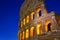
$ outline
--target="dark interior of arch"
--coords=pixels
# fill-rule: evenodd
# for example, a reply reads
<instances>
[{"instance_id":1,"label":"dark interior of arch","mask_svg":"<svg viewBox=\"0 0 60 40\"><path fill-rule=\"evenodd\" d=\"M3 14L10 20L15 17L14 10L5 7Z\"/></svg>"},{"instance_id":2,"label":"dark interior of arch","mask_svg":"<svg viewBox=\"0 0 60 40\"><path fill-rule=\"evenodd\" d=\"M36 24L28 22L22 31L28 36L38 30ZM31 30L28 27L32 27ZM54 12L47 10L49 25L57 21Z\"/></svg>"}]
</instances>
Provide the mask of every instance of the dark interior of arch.
<instances>
[{"instance_id":1,"label":"dark interior of arch","mask_svg":"<svg viewBox=\"0 0 60 40\"><path fill-rule=\"evenodd\" d=\"M42 14L40 10L39 12L39 16L42 16Z\"/></svg>"},{"instance_id":2,"label":"dark interior of arch","mask_svg":"<svg viewBox=\"0 0 60 40\"><path fill-rule=\"evenodd\" d=\"M46 26L48 27L48 31L51 31L51 23L50 23Z\"/></svg>"}]
</instances>

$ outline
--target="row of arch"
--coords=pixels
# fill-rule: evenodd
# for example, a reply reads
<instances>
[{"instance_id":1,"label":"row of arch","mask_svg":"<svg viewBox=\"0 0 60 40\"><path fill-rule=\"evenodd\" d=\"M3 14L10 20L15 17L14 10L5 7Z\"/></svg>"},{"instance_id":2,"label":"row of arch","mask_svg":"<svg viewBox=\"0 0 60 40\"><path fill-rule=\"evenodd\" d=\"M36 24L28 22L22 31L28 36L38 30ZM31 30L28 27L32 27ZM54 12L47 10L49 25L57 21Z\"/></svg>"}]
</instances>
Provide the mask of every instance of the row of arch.
<instances>
[{"instance_id":1,"label":"row of arch","mask_svg":"<svg viewBox=\"0 0 60 40\"><path fill-rule=\"evenodd\" d=\"M20 23L21 27L27 23L29 23L30 20L33 20L35 15L34 14L35 12L33 11L32 10L31 14L26 16L27 17L20 21ZM41 10L42 9L38 8L36 10L36 15L38 17L42 15Z\"/></svg>"},{"instance_id":2,"label":"row of arch","mask_svg":"<svg viewBox=\"0 0 60 40\"><path fill-rule=\"evenodd\" d=\"M36 32L34 26L32 26L28 29L25 30L25 33L24 30L21 34L20 32L20 40L24 40L24 35L26 39L27 38L32 37L35 35L35 31L37 35L43 34L42 33L42 26L39 22L36 26ZM45 32L51 31L51 24L49 20L46 24L45 30L47 31Z\"/></svg>"}]
</instances>

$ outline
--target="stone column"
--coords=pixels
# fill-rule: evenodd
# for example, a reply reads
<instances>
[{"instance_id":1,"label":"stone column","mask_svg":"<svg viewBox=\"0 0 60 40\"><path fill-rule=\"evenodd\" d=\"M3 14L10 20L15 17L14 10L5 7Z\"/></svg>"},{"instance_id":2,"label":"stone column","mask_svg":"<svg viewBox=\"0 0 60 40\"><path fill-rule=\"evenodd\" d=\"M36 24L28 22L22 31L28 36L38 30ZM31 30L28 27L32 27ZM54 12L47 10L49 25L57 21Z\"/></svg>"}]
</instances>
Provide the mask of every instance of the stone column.
<instances>
[{"instance_id":1,"label":"stone column","mask_svg":"<svg viewBox=\"0 0 60 40\"><path fill-rule=\"evenodd\" d=\"M46 21L42 20L42 33L43 33L47 32L45 30L45 22Z\"/></svg>"},{"instance_id":2,"label":"stone column","mask_svg":"<svg viewBox=\"0 0 60 40\"><path fill-rule=\"evenodd\" d=\"M58 26L57 22L54 15L53 17L52 15L52 18L55 24L55 31L56 31Z\"/></svg>"},{"instance_id":3,"label":"stone column","mask_svg":"<svg viewBox=\"0 0 60 40\"><path fill-rule=\"evenodd\" d=\"M35 29L34 33L35 31L34 36L34 40L37 40L37 27L36 29L37 25L37 19L36 21L37 18L36 13L35 11L35 15L34 24L34 31Z\"/></svg>"}]
</instances>

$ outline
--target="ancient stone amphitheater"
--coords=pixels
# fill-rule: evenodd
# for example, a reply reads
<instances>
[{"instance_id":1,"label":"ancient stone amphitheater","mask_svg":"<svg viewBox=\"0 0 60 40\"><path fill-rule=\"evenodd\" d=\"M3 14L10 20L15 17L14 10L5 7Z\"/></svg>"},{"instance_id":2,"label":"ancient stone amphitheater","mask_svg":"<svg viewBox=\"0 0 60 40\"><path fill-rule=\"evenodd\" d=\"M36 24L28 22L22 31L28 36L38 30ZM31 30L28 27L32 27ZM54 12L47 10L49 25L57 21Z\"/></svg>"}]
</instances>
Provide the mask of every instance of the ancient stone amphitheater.
<instances>
[{"instance_id":1,"label":"ancient stone amphitheater","mask_svg":"<svg viewBox=\"0 0 60 40\"><path fill-rule=\"evenodd\" d=\"M21 7L20 12L20 18L18 30L18 40L60 40L60 16L58 16L54 13L56 12L51 11L53 12L48 13L45 7L45 5L44 0L25 0Z\"/></svg>"}]
</instances>

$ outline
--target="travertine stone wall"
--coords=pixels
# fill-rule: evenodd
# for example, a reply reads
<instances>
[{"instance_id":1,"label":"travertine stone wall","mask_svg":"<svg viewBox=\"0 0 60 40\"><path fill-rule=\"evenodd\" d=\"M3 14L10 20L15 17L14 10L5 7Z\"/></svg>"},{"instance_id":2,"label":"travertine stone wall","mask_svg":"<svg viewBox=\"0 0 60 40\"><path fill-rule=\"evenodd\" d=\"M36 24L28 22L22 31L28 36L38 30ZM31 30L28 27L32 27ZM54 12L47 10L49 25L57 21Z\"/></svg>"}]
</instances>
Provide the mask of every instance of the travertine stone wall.
<instances>
[{"instance_id":1,"label":"travertine stone wall","mask_svg":"<svg viewBox=\"0 0 60 40\"><path fill-rule=\"evenodd\" d=\"M41 4L44 3L44 0L25 0L22 6L21 5L20 14L20 20L24 20L22 19L27 15L29 15L32 11L36 10L37 7L41 7Z\"/></svg>"},{"instance_id":2,"label":"travertine stone wall","mask_svg":"<svg viewBox=\"0 0 60 40\"><path fill-rule=\"evenodd\" d=\"M22 21L23 19L26 18L27 15L30 15L33 10L35 14L36 14L36 9L39 8L41 9L42 15L40 17L38 17L36 15L34 16L35 18L34 19L29 21L29 23L27 23L27 24L22 26L22 28L19 27L19 31L18 31L18 40L20 40L20 36L19 35L21 33L24 31L24 40L30 40L31 39L31 40L53 40L54 39L54 36L58 36L60 34L57 32L57 34L56 35L54 35L55 33L52 32L53 30L57 30L57 28L60 28L60 27L57 26L57 23L55 18L55 13L54 12L51 12L49 13L47 11L45 7L44 0L25 0L22 6L21 6L21 9L20 9L20 21ZM35 32L35 34L34 37L31 38L30 37L26 39L25 37L26 37L26 29L29 29L29 31L32 25L34 26L34 32ZM36 33L37 30L36 28L38 23L40 23L42 25L42 34L39 35L38 37ZM49 32L46 32L46 23L49 21L50 21L51 24L51 34L49 34ZM19 26L21 26L19 21ZM59 38L60 36L56 38ZM46 33L46 34L43 34ZM49 36L50 36L50 39ZM53 35L53 37L52 36ZM52 34L53 33L53 34ZM52 34L52 35L51 35ZM58 34L58 35L57 34ZM47 38L48 37L48 38Z\"/></svg>"}]
</instances>

